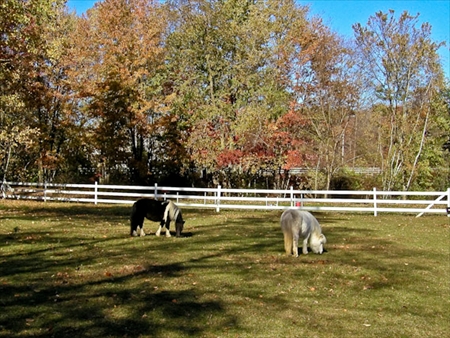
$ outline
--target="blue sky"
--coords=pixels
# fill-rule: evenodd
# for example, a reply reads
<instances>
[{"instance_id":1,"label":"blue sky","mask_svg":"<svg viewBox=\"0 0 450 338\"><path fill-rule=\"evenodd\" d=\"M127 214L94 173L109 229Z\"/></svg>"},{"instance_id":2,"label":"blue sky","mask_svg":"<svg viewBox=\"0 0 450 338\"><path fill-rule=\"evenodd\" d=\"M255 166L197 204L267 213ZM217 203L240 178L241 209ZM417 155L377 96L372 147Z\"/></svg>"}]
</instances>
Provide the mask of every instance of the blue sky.
<instances>
[{"instance_id":1,"label":"blue sky","mask_svg":"<svg viewBox=\"0 0 450 338\"><path fill-rule=\"evenodd\" d=\"M363 26L367 24L368 18L380 10L386 12L390 9L394 10L397 16L406 10L412 15L420 14L418 19L420 23L427 22L431 24L432 28L432 38L436 41L445 41L447 45L439 50L446 76L449 77L450 71L450 60L449 56L450 38L450 0L410 0L406 1L370 0L315 0L313 1L298 1L300 4L309 5L311 10L311 14L320 16L324 21L325 24L341 35L348 37L353 37L352 25L360 22Z\"/></svg>"},{"instance_id":2,"label":"blue sky","mask_svg":"<svg viewBox=\"0 0 450 338\"><path fill-rule=\"evenodd\" d=\"M420 13L419 22L429 22L432 26L432 36L434 41L446 41L447 46L440 49L440 53L447 78L450 73L450 58L449 54L450 42L450 0L409 0L405 1L373 0L322 0L304 1L298 0L299 4L310 6L311 14L321 16L325 24L344 37L353 37L352 25L356 23L366 24L369 17L380 11L386 12L392 8L398 15L406 10L413 15ZM93 6L96 0L68 0L68 7L75 10L80 15Z\"/></svg>"}]
</instances>

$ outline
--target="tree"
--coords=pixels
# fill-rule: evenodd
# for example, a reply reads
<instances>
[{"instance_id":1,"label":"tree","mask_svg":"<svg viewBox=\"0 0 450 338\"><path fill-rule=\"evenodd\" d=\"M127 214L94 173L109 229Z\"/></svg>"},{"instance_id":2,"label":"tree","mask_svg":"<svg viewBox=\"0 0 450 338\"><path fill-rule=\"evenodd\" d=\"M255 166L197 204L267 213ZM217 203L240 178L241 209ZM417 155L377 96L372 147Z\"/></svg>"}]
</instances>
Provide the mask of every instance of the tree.
<instances>
[{"instance_id":1,"label":"tree","mask_svg":"<svg viewBox=\"0 0 450 338\"><path fill-rule=\"evenodd\" d=\"M355 69L352 50L347 46L344 41L322 24L320 19L312 19L307 27L299 27L301 31L293 32L291 40L294 50L290 61L293 97L293 106L291 114L297 115L297 119L301 121L302 128L297 128L294 124L290 131L293 139L305 141L309 149L303 148L301 151L309 155L309 160L304 163L308 166L314 166L325 173L325 189L329 189L332 177L343 167L348 163L345 154L346 139L349 125L358 112L359 96L358 78ZM318 177L316 173L316 189Z\"/></svg>"},{"instance_id":2,"label":"tree","mask_svg":"<svg viewBox=\"0 0 450 338\"><path fill-rule=\"evenodd\" d=\"M61 56L64 51L64 42L66 38L69 17L65 13L64 0L53 1L47 0L8 0L0 6L0 75L2 91L0 99L1 118L0 123L3 129L11 133L11 140L23 140L23 135L18 138L15 132L17 126L25 130L29 127L31 132L26 134L30 137L40 137L34 141L38 146L35 151L29 151L25 157L21 159L24 167L33 162L38 163L38 171L28 169L30 177L37 172L40 181L52 179L56 172L57 163L62 158L61 153L64 147L65 137L64 122L65 118L64 105L64 72L60 64ZM20 161L11 161L20 166ZM10 148L4 149L10 154ZM8 163L11 158L8 154Z\"/></svg>"},{"instance_id":3,"label":"tree","mask_svg":"<svg viewBox=\"0 0 450 338\"><path fill-rule=\"evenodd\" d=\"M433 99L443 86L443 72L437 52L443 43L434 42L431 38L431 26L426 23L417 28L418 16L412 16L404 11L397 19L394 14L392 10L387 13L379 12L370 17L365 27L360 24L353 25L361 70L365 77L367 89L371 92L373 121L377 126L378 154L382 172L382 190L410 190L420 168L423 152L430 140L428 131L435 122L436 110L432 103Z\"/></svg>"},{"instance_id":4,"label":"tree","mask_svg":"<svg viewBox=\"0 0 450 338\"><path fill-rule=\"evenodd\" d=\"M443 108L444 112L442 120L445 121L443 129L444 129L444 143L442 147L443 147L444 151L448 151L450 154L450 83L448 82L447 81L446 88L442 91L441 95L443 103Z\"/></svg>"},{"instance_id":5,"label":"tree","mask_svg":"<svg viewBox=\"0 0 450 338\"><path fill-rule=\"evenodd\" d=\"M284 68L279 68L278 47L282 44L291 23L295 20L304 20L304 12L296 7L294 1L261 1L239 0L214 1L199 0L195 1L170 1L172 11L173 25L167 40L168 54L168 61L173 78L176 95L175 109L190 128L187 144L188 150L196 165L201 168L225 174L224 182L230 181L233 172L255 174L254 165L273 169L273 165L280 166L272 157L272 151L265 141L270 124L288 110L289 94L282 82Z\"/></svg>"},{"instance_id":6,"label":"tree","mask_svg":"<svg viewBox=\"0 0 450 338\"><path fill-rule=\"evenodd\" d=\"M5 129L0 131L0 145L3 150L0 154L0 162L3 164L1 170L3 173L2 182L4 183L9 174L9 169L11 164L16 170L15 178L20 178L23 174L23 170L18 170L21 165L14 165L14 162L20 162L21 155L25 155L27 151L31 151L35 144L37 130L28 127L22 128L15 126L11 130Z\"/></svg>"},{"instance_id":7,"label":"tree","mask_svg":"<svg viewBox=\"0 0 450 338\"><path fill-rule=\"evenodd\" d=\"M412 187L415 190L425 189L426 190L446 190L450 185L450 153L448 147L450 131L450 91L447 83L446 87L435 95L430 103L433 114L433 118L430 122L426 131L427 141L424 145L419 165Z\"/></svg>"},{"instance_id":8,"label":"tree","mask_svg":"<svg viewBox=\"0 0 450 338\"><path fill-rule=\"evenodd\" d=\"M103 167L109 175L128 167L132 176L125 179L137 183L145 183L149 172L149 161L151 160L152 136L160 133L164 126L159 126L160 119L166 112L161 75L161 70L164 59L164 50L162 44L162 36L165 31L165 17L160 5L151 0L108 0L96 4L84 17L80 18L72 37L73 43L68 62L70 80L74 95L73 99L85 119L84 128L90 129L90 140L94 146L98 165Z\"/></svg>"}]
</instances>

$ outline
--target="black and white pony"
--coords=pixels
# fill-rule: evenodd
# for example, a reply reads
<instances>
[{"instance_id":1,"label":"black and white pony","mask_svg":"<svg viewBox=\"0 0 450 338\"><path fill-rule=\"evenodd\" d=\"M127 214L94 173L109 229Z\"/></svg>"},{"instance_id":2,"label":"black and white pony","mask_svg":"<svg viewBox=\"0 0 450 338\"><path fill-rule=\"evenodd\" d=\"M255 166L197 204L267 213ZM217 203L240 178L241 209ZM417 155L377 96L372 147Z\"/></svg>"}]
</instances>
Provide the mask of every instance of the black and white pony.
<instances>
[{"instance_id":1,"label":"black and white pony","mask_svg":"<svg viewBox=\"0 0 450 338\"><path fill-rule=\"evenodd\" d=\"M302 249L303 254L307 254L308 250L307 246L309 242L312 251L317 254L322 254L324 250L323 246L326 242L326 237L322 234L322 230L320 225L316 218L310 212L294 209L289 209L284 211L281 217L280 222L281 227L284 237L284 245L286 254L298 257L298 248L299 238L303 240Z\"/></svg>"},{"instance_id":2,"label":"black and white pony","mask_svg":"<svg viewBox=\"0 0 450 338\"><path fill-rule=\"evenodd\" d=\"M185 223L182 217L181 210L171 201L156 201L158 200L144 198L136 201L133 205L130 220L131 227L130 232L130 236L145 236L145 233L143 229L144 218L156 222L160 222L160 225L155 235L160 237L161 230L165 229L166 237L171 237L169 229L171 221L175 221L176 237L180 237Z\"/></svg>"}]
</instances>

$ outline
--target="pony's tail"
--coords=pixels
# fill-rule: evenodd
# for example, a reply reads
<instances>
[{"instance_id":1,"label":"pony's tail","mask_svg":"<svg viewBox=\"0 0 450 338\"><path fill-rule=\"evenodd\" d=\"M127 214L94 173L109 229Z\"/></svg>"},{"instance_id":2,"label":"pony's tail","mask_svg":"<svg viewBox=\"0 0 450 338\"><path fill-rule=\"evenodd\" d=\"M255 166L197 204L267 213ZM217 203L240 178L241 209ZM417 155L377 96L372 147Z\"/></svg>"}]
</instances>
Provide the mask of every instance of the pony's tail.
<instances>
[{"instance_id":1,"label":"pony's tail","mask_svg":"<svg viewBox=\"0 0 450 338\"><path fill-rule=\"evenodd\" d=\"M136 230L138 225L137 214L137 207L135 202L132 207L132 211L130 217L130 234L132 237L134 231Z\"/></svg>"},{"instance_id":2,"label":"pony's tail","mask_svg":"<svg viewBox=\"0 0 450 338\"><path fill-rule=\"evenodd\" d=\"M285 251L287 255L292 255L293 253L293 236L292 231L285 231L283 232L284 238L284 243Z\"/></svg>"},{"instance_id":3,"label":"pony's tail","mask_svg":"<svg viewBox=\"0 0 450 338\"><path fill-rule=\"evenodd\" d=\"M130 236L133 236L133 233L137 230L138 226L142 226L142 221L143 223L144 219L140 220L141 216L139 216L139 211L138 213L136 202L133 204L133 208L131 209L130 222Z\"/></svg>"}]
</instances>

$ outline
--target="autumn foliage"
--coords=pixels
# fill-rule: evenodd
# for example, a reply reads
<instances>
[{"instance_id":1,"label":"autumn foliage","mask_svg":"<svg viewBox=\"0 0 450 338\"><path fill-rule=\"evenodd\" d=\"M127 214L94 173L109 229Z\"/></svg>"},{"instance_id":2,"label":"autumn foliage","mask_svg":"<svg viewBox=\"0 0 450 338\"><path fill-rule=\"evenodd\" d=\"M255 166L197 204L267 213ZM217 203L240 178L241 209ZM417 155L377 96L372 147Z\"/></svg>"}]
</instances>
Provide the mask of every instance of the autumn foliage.
<instances>
[{"instance_id":1,"label":"autumn foliage","mask_svg":"<svg viewBox=\"0 0 450 338\"><path fill-rule=\"evenodd\" d=\"M448 139L449 127L443 72L437 52L443 44L432 41L430 25L417 26L417 18L405 12L398 17L393 13L376 13L366 25L354 25L355 41L345 40L293 0L272 1L220 0L171 1L137 0L103 0L81 16L68 12L64 0L5 0L0 7L0 144L0 172L5 180L77 182L90 182L179 185L186 184L281 187L297 184L291 172L300 168L308 174L302 180L310 188L329 188L337 175L350 168L379 167L382 174L373 182L387 189L406 189L445 185L448 180L446 171L432 184L432 168L444 167L449 155L442 147Z\"/></svg>"}]
</instances>

